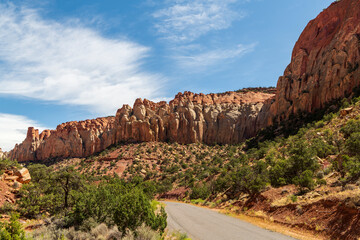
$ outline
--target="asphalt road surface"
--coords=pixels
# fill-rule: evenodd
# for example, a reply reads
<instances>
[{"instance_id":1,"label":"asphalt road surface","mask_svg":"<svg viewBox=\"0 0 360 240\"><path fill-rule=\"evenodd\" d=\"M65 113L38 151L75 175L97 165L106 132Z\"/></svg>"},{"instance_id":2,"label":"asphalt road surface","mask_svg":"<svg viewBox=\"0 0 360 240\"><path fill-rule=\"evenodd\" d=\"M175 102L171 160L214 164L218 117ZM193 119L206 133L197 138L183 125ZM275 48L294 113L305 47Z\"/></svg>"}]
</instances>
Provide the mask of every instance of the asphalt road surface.
<instances>
[{"instance_id":1,"label":"asphalt road surface","mask_svg":"<svg viewBox=\"0 0 360 240\"><path fill-rule=\"evenodd\" d=\"M202 208L187 204L175 202L164 202L166 205L166 211L168 215L168 228L172 230L178 230L185 233L194 240L293 240L293 238L261 228L235 218L208 209Z\"/></svg>"}]
</instances>

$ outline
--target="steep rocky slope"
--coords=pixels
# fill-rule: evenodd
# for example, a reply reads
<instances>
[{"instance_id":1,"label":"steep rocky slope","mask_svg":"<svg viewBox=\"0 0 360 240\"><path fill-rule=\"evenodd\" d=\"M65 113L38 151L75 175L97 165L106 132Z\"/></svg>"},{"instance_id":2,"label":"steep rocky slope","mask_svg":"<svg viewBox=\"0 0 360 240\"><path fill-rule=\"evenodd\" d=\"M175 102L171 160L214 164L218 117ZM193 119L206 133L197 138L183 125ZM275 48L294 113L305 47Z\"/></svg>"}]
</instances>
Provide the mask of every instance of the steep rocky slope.
<instances>
[{"instance_id":1,"label":"steep rocky slope","mask_svg":"<svg viewBox=\"0 0 360 240\"><path fill-rule=\"evenodd\" d=\"M302 112L311 112L324 107L331 101L350 95L354 88L360 85L360 0L342 0L334 3L308 24L294 47L291 62L278 82L276 90L276 95L269 93L243 91L220 94L195 94L188 92L178 94L173 101L168 104L164 102L156 103L146 100L137 99L132 109L128 104L119 109L115 117L103 118L78 122L71 122L59 125L56 130L51 131L47 130L40 134L30 127L27 137L23 143L17 146L10 152L9 156L20 161L33 160L43 160L48 158L67 157L80 157L87 156L100 151L111 145L122 142L165 141L184 143L202 142L211 144L215 143L228 144L238 143L254 135L261 129L272 124L275 120L279 121L286 120L290 115Z\"/></svg>"},{"instance_id":2,"label":"steep rocky slope","mask_svg":"<svg viewBox=\"0 0 360 240\"><path fill-rule=\"evenodd\" d=\"M277 84L277 93L275 103L271 106L270 119L275 118L280 120L288 118L290 114L301 112L311 112L315 110L326 106L326 103L336 99L342 98L351 93L354 87L359 86L360 80L360 0L342 0L332 4L329 8L324 10L317 18L309 22L296 44L293 51L291 62L284 72L284 76L280 77Z\"/></svg>"},{"instance_id":3,"label":"steep rocky slope","mask_svg":"<svg viewBox=\"0 0 360 240\"><path fill-rule=\"evenodd\" d=\"M168 104L164 102L156 103L146 100L137 99L133 107L125 105L117 111L116 116L76 122L70 122L59 125L56 130L46 130L41 133L32 127L28 129L28 135L21 145L17 145L9 154L9 158L21 161L31 161L62 157L82 157L89 156L106 148L113 144L124 142L165 141L184 143L202 142L209 143L237 143L255 134L260 127L258 118L262 118L264 104L272 98L274 94L248 92L244 93L229 92L222 94L194 94L186 91L184 94L180 93Z\"/></svg>"}]
</instances>

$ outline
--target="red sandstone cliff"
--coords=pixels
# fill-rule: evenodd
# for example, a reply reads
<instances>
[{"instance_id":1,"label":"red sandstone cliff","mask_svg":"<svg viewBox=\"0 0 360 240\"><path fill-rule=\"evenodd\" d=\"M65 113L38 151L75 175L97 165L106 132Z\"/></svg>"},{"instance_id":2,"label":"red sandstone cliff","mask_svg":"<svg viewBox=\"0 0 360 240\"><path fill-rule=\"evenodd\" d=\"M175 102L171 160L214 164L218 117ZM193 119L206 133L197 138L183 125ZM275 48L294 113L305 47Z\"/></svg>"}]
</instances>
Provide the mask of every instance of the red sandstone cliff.
<instances>
[{"instance_id":1,"label":"red sandstone cliff","mask_svg":"<svg viewBox=\"0 0 360 240\"><path fill-rule=\"evenodd\" d=\"M22 144L18 145L9 153L9 157L20 161L31 160L42 160L59 157L80 157L87 156L104 149L112 144L123 142L152 141L170 141L182 143L202 142L209 143L238 143L256 134L258 130L271 124L274 119L283 120L301 111L310 112L323 107L334 99L342 98L352 92L353 88L360 85L360 0L342 0L333 4L308 24L294 47L291 62L278 82L276 90L276 95L257 92L248 92L204 95L187 92L178 95L168 104L164 102L156 103L146 100L137 99L132 109L128 104L119 109L115 117L103 118L78 122L71 122L59 125L56 130L51 131L47 130L39 135L38 131L30 127L27 137Z\"/></svg>"},{"instance_id":2,"label":"red sandstone cliff","mask_svg":"<svg viewBox=\"0 0 360 240\"><path fill-rule=\"evenodd\" d=\"M271 118L276 118L280 120L285 119L292 113L296 113L300 111L310 112L323 107L332 100L342 98L351 93L354 87L359 86L360 80L360 0L342 0L332 4L329 8L325 9L317 18L309 22L296 44L293 51L291 62L284 72L284 76L280 77L277 84L277 94L275 103L271 107Z\"/></svg>"},{"instance_id":3,"label":"red sandstone cliff","mask_svg":"<svg viewBox=\"0 0 360 240\"><path fill-rule=\"evenodd\" d=\"M26 139L9 153L9 157L21 161L45 160L51 158L82 157L88 156L105 149L113 144L124 142L165 141L184 143L202 142L209 143L238 143L255 134L258 128L264 127L259 125L259 114L265 103L275 95L273 94L248 92L244 93L229 92L224 94L194 94L186 91L184 94L180 93L168 104L164 102L156 103L146 100L137 99L132 108L126 104L118 110L115 117L101 118L77 122L70 122L59 125L55 130L45 130L41 134L33 128L29 128Z\"/></svg>"}]
</instances>

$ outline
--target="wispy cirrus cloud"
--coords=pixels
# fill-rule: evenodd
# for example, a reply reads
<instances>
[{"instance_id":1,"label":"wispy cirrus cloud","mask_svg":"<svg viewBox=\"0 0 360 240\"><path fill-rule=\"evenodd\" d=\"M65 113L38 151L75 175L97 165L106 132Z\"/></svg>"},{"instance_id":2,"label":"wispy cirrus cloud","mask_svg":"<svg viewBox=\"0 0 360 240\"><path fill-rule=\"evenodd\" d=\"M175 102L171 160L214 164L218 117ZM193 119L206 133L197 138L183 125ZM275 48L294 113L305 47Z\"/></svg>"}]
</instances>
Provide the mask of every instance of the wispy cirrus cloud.
<instances>
[{"instance_id":1,"label":"wispy cirrus cloud","mask_svg":"<svg viewBox=\"0 0 360 240\"><path fill-rule=\"evenodd\" d=\"M159 21L155 26L159 34L161 34L164 38L174 42L190 42L195 40L201 36L215 30L222 30L230 27L233 21L243 18L246 15L242 12L236 12L231 9L231 5L239 1L237 0L169 0L167 7L161 9L153 13L153 17Z\"/></svg>"},{"instance_id":2,"label":"wispy cirrus cloud","mask_svg":"<svg viewBox=\"0 0 360 240\"><path fill-rule=\"evenodd\" d=\"M207 71L209 67L223 64L240 57L254 50L256 44L243 44L233 43L231 47L224 48L224 43L219 39L211 41L207 38L212 32L229 29L234 21L240 20L246 16L246 12L239 8L239 3L244 3L250 0L165 0L165 6L153 13L156 22L155 26L162 39L167 41L171 58L174 60L176 65L191 72L198 72Z\"/></svg>"},{"instance_id":3,"label":"wispy cirrus cloud","mask_svg":"<svg viewBox=\"0 0 360 240\"><path fill-rule=\"evenodd\" d=\"M189 69L189 68L193 69L197 71L201 71L208 67L209 67L223 63L232 59L240 57L254 50L256 44L244 45L240 44L234 48L222 49L218 49L202 52L197 54L189 55L180 55L174 56L175 61L176 60L180 67Z\"/></svg>"},{"instance_id":4,"label":"wispy cirrus cloud","mask_svg":"<svg viewBox=\"0 0 360 240\"><path fill-rule=\"evenodd\" d=\"M112 38L106 38L96 31L81 25L79 20L72 20L65 22L57 22L42 18L36 10L22 7L16 7L10 4L0 4L0 94L6 94L22 96L64 104L81 105L87 106L91 110L99 114L114 114L115 110L124 103L131 103L138 97L154 98L159 97L159 92L165 77L145 71L142 66L144 59L148 56L150 49L126 39Z\"/></svg>"},{"instance_id":5,"label":"wispy cirrus cloud","mask_svg":"<svg viewBox=\"0 0 360 240\"><path fill-rule=\"evenodd\" d=\"M27 132L28 126L33 126L41 131L45 129L45 127L35 121L31 120L24 116L18 115L0 113L0 147L5 151L12 150L16 143L21 143L25 139Z\"/></svg>"}]
</instances>

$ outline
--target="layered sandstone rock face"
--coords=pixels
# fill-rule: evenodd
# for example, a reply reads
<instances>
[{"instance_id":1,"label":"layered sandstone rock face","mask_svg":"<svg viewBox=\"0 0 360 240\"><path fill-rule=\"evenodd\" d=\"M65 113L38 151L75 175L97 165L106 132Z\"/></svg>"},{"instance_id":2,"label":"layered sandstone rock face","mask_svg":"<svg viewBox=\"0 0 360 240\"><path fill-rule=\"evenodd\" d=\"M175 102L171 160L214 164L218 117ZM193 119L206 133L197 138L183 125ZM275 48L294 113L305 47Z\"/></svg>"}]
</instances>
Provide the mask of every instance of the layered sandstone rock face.
<instances>
[{"instance_id":1,"label":"layered sandstone rock face","mask_svg":"<svg viewBox=\"0 0 360 240\"><path fill-rule=\"evenodd\" d=\"M360 0L342 0L334 3L320 14L317 18L309 22L309 23L301 35L294 48L290 65L285 70L284 76L280 77L277 86L277 94L275 103L271 106L271 114L270 118L276 118L280 120L286 119L291 113L298 113L299 111L310 112L324 107L333 100L345 97L352 92L354 87L359 86L360 78Z\"/></svg>"},{"instance_id":2,"label":"layered sandstone rock face","mask_svg":"<svg viewBox=\"0 0 360 240\"><path fill-rule=\"evenodd\" d=\"M186 91L184 94L180 93L168 104L164 102L155 103L147 100L137 99L133 107L125 105L116 112L117 116L77 122L70 122L59 125L56 130L45 130L41 134L33 128L29 128L27 136L23 143L16 146L9 154L10 158L20 161L28 161L43 160L53 158L80 157L88 156L105 149L111 145L124 142L165 141L184 143L204 142L209 144L218 143L238 143L255 134L257 129L261 128L263 123L259 120L265 112L263 110L265 105L273 98L274 94L248 92L244 93L229 92L224 94L195 94Z\"/></svg>"},{"instance_id":3,"label":"layered sandstone rock face","mask_svg":"<svg viewBox=\"0 0 360 240\"><path fill-rule=\"evenodd\" d=\"M109 146L114 143L113 139L114 125L115 117L108 117L76 122L68 122L57 126L56 130L44 130L40 135L38 130L31 127L28 130L27 137L20 145L16 145L14 149L8 153L11 159L16 159L19 161L32 161L53 158L79 157L88 156L105 149Z\"/></svg>"}]
</instances>

